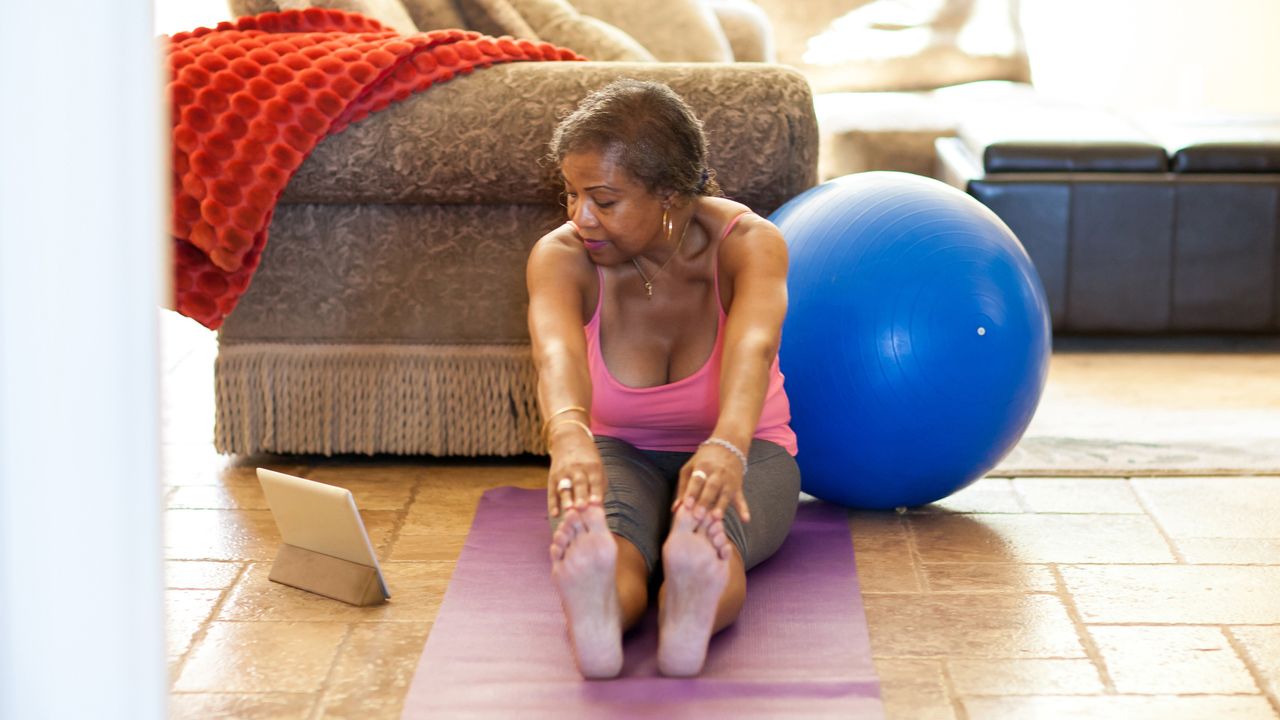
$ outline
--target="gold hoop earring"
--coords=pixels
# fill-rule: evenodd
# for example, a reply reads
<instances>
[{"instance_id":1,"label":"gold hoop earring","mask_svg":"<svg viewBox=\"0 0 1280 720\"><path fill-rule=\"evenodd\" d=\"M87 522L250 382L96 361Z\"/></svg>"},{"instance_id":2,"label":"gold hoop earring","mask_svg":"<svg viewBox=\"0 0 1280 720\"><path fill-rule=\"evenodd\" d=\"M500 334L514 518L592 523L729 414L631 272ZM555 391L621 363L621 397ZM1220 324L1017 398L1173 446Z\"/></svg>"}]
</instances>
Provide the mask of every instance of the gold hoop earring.
<instances>
[{"instance_id":1,"label":"gold hoop earring","mask_svg":"<svg viewBox=\"0 0 1280 720\"><path fill-rule=\"evenodd\" d=\"M666 244L670 243L671 238L673 231L673 224L669 216L669 208L664 207L664 213L662 223L666 233Z\"/></svg>"}]
</instances>

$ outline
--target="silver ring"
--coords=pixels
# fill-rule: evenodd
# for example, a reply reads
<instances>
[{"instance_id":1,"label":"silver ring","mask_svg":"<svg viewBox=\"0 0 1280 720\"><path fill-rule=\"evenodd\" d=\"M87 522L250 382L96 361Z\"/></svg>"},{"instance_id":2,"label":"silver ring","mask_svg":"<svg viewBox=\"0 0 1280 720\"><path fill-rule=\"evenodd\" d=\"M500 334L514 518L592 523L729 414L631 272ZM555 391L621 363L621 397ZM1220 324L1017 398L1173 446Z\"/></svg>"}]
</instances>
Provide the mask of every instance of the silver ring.
<instances>
[{"instance_id":1,"label":"silver ring","mask_svg":"<svg viewBox=\"0 0 1280 720\"><path fill-rule=\"evenodd\" d=\"M706 480L708 476L704 471L698 469L693 471L691 475L691 479L695 478L699 478L703 480Z\"/></svg>"},{"instance_id":2,"label":"silver ring","mask_svg":"<svg viewBox=\"0 0 1280 720\"><path fill-rule=\"evenodd\" d=\"M571 479L566 477L566 478L561 479L557 485L557 491L563 491L572 490L573 484Z\"/></svg>"}]
</instances>

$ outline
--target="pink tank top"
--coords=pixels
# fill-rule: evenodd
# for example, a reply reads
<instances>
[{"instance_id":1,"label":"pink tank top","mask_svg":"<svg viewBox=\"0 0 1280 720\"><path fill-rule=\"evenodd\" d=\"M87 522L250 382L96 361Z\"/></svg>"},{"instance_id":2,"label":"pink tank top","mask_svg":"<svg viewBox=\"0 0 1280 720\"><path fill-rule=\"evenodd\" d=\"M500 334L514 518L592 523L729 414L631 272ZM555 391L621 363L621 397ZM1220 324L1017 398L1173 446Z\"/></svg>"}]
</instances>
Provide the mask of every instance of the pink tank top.
<instances>
[{"instance_id":1,"label":"pink tank top","mask_svg":"<svg viewBox=\"0 0 1280 720\"><path fill-rule=\"evenodd\" d=\"M600 343L600 323L604 278L602 270L598 266L599 292L595 313L584 328L587 346L589 371L592 382L591 430L596 434L619 438L641 449L661 451L693 452L713 431L719 415L719 387L726 315L720 303L717 262L715 277L715 294L718 316L716 341L710 356L701 368L692 375L672 383L642 389L625 386L614 377L605 364ZM759 422L754 437L776 443L794 456L797 452L796 436L789 426L790 411L777 356L769 370L769 383ZM729 222L720 240L724 240L745 212Z\"/></svg>"}]
</instances>

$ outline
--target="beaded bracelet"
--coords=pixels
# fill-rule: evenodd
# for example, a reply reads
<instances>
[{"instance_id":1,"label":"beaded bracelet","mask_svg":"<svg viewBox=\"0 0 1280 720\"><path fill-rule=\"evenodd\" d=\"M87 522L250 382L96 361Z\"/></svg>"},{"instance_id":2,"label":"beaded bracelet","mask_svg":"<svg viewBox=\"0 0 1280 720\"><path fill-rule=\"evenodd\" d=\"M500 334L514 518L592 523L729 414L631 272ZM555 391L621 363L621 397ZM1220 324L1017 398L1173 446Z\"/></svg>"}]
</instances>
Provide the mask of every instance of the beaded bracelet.
<instances>
[{"instance_id":1,"label":"beaded bracelet","mask_svg":"<svg viewBox=\"0 0 1280 720\"><path fill-rule=\"evenodd\" d=\"M714 445L727 449L741 462L744 476L747 472L748 467L747 458L738 447L726 440L715 437L710 437L702 442L699 446Z\"/></svg>"}]
</instances>

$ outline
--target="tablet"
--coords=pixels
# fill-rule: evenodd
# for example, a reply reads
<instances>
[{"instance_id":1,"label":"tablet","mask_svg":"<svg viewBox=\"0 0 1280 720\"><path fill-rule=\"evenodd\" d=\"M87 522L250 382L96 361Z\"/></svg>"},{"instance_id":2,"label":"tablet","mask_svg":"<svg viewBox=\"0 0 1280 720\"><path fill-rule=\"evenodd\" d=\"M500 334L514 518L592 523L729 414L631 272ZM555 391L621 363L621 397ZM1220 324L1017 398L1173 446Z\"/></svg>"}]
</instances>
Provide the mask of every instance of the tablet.
<instances>
[{"instance_id":1,"label":"tablet","mask_svg":"<svg viewBox=\"0 0 1280 720\"><path fill-rule=\"evenodd\" d=\"M282 538L286 544L373 568L377 573L383 594L389 598L389 590L351 492L345 489L258 467L257 475Z\"/></svg>"}]
</instances>

